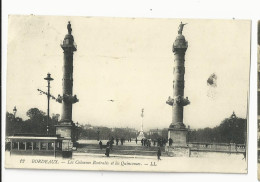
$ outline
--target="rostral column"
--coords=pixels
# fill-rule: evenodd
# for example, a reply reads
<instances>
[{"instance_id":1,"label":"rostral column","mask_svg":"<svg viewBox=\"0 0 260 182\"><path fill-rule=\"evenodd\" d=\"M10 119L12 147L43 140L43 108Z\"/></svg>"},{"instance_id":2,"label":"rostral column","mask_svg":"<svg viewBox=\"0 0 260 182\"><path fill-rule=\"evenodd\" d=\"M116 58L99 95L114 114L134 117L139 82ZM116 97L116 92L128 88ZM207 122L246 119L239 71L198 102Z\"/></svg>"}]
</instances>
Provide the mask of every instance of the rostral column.
<instances>
[{"instance_id":1,"label":"rostral column","mask_svg":"<svg viewBox=\"0 0 260 182\"><path fill-rule=\"evenodd\" d=\"M73 97L73 55L74 51L77 51L77 47L74 41L74 39L72 35L72 30L70 22L68 22L67 29L68 29L68 33L65 37L61 45L61 49L62 48L64 52L63 65L63 75L62 84L63 92L62 96L58 96L58 100L61 104L62 102L62 112L61 119L59 123L56 127L56 134L61 135L59 136L64 137L62 148L64 150L71 150L75 141L75 125L72 120L72 104L78 102L77 96L75 94Z\"/></svg>"},{"instance_id":2,"label":"rostral column","mask_svg":"<svg viewBox=\"0 0 260 182\"><path fill-rule=\"evenodd\" d=\"M178 36L177 36L175 41L174 41L172 50L174 54L175 57L174 62L173 75L174 79L173 84L173 98L169 97L166 103L172 106L172 121L169 127L168 132L168 139L172 138L173 142L173 145L186 145L187 139L187 135L188 129L187 131L186 127L183 122L183 107L189 104L190 104L188 97L184 98L184 87L185 83L184 79L185 69L185 54L188 47L188 43L185 39L185 38L182 34L183 29L185 24L181 23L179 26Z\"/></svg>"}]
</instances>

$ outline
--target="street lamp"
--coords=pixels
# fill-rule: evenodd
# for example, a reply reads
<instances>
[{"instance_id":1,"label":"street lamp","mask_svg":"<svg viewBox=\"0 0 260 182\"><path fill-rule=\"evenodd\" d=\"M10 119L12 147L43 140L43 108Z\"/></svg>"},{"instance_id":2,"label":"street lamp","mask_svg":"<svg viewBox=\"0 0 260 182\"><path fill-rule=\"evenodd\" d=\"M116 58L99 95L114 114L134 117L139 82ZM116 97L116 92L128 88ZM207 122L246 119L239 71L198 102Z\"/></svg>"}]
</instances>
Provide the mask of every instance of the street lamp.
<instances>
[{"instance_id":1,"label":"street lamp","mask_svg":"<svg viewBox=\"0 0 260 182\"><path fill-rule=\"evenodd\" d=\"M13 109L14 118L16 118L16 114L17 110L15 105Z\"/></svg>"},{"instance_id":2,"label":"street lamp","mask_svg":"<svg viewBox=\"0 0 260 182\"><path fill-rule=\"evenodd\" d=\"M49 73L48 73L46 78L43 79L47 80L48 84L47 88L48 87L47 99L48 101L47 110L47 135L49 135L49 107L50 93L50 81L53 81L55 79L51 78L51 74Z\"/></svg>"},{"instance_id":3,"label":"street lamp","mask_svg":"<svg viewBox=\"0 0 260 182\"><path fill-rule=\"evenodd\" d=\"M230 127L231 131L231 139L232 143L235 143L234 138L234 127L233 129L235 123L237 128L238 127L236 122L235 122L237 117L236 116L235 112L233 110L233 112L230 118L231 120L231 125L229 125L231 128Z\"/></svg>"}]
</instances>

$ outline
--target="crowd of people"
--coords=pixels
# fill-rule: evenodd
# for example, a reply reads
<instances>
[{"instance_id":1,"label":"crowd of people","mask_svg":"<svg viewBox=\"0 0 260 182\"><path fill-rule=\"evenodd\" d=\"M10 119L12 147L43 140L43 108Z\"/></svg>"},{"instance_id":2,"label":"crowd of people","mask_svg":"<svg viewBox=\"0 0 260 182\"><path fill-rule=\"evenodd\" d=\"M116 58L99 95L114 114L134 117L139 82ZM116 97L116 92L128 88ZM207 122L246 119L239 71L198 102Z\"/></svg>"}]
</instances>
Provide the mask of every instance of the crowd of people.
<instances>
[{"instance_id":1,"label":"crowd of people","mask_svg":"<svg viewBox=\"0 0 260 182\"><path fill-rule=\"evenodd\" d=\"M161 138L153 139L154 140L150 139L142 138L144 139L138 140L136 137L135 142L137 145L138 143L139 140L142 146L151 147L153 144L153 146L157 146L158 148L157 152L157 156L158 160L162 160L160 159L161 153L161 147L167 146L166 145L168 142L170 146L172 145L173 141L170 137L170 139ZM107 141L108 142L104 145L100 139L99 144L99 146L101 150L104 148L106 148L105 154L108 158L112 149L113 151L113 145L124 145L125 141L126 143L126 139L122 138L119 139L119 138L114 139L114 137L112 137ZM127 139L128 142L132 142L132 141L131 137L130 139Z\"/></svg>"},{"instance_id":2,"label":"crowd of people","mask_svg":"<svg viewBox=\"0 0 260 182\"><path fill-rule=\"evenodd\" d=\"M170 138L169 140L164 138L159 138L155 139L151 140L153 139L149 139L143 138L145 139L141 139L141 145L144 146L151 147L151 145L161 147L166 146L166 145L168 141L170 146L171 146L173 142L174 141Z\"/></svg>"}]
</instances>

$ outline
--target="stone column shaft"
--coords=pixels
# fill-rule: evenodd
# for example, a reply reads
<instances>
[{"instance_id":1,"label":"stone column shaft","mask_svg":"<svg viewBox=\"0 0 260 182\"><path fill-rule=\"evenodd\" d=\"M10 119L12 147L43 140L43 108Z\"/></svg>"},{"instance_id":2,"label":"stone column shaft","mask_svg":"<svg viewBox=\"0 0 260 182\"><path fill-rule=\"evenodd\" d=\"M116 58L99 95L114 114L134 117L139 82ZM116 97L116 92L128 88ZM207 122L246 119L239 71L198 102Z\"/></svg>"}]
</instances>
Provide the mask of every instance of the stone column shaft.
<instances>
[{"instance_id":1,"label":"stone column shaft","mask_svg":"<svg viewBox=\"0 0 260 182\"><path fill-rule=\"evenodd\" d=\"M64 58L63 65L64 63L63 70L63 78L62 82L63 86L63 95L71 95L72 97L73 91L73 54L72 50L68 49L67 51L65 48L64 53ZM64 121L72 121L72 104L71 102L63 101L62 104L62 115L61 120Z\"/></svg>"},{"instance_id":2,"label":"stone column shaft","mask_svg":"<svg viewBox=\"0 0 260 182\"><path fill-rule=\"evenodd\" d=\"M183 107L189 104L189 102L188 97L184 98L184 88L185 82L184 78L185 72L185 55L188 45L187 41L186 41L184 36L182 34L178 34L174 43L173 44L174 61L173 68L173 98L169 97L167 101L165 102L168 104L172 107L172 119L171 124L169 128L174 129L172 128L179 129L185 129L185 126L183 122L183 111L184 113Z\"/></svg>"},{"instance_id":3,"label":"stone column shaft","mask_svg":"<svg viewBox=\"0 0 260 182\"><path fill-rule=\"evenodd\" d=\"M183 50L179 50L174 53L175 57L174 64L173 78L174 76L173 87L173 98L175 98L179 96L183 97L184 95L184 75L185 65L184 67L185 59L185 51ZM183 106L178 104L174 104L172 107L172 124L175 125L183 125Z\"/></svg>"}]
</instances>

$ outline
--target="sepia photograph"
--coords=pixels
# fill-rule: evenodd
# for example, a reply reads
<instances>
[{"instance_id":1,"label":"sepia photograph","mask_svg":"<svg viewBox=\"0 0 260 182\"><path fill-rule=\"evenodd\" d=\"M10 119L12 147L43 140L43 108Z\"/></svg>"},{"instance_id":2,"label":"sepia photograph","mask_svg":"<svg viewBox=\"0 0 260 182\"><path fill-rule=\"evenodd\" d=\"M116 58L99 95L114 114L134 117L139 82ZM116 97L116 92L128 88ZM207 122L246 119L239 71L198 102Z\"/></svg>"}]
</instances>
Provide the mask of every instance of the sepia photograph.
<instances>
[{"instance_id":1,"label":"sepia photograph","mask_svg":"<svg viewBox=\"0 0 260 182\"><path fill-rule=\"evenodd\" d=\"M6 94L5 141L5 168L113 171L161 172L247 173L248 155L248 130L251 24L250 20L137 18L57 16L9 15L8 22Z\"/></svg>"}]
</instances>

